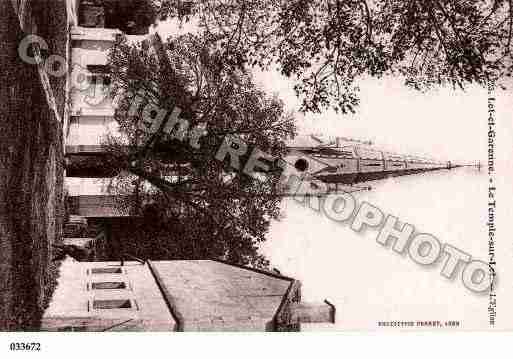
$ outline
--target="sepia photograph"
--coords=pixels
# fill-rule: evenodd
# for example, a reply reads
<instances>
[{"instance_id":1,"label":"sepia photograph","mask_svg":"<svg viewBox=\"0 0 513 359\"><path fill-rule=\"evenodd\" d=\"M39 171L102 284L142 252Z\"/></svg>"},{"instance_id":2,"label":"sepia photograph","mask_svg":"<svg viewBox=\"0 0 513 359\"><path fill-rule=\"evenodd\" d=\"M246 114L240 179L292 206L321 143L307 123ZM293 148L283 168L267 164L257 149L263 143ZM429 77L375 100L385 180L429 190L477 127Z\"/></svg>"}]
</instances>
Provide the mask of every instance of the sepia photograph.
<instances>
[{"instance_id":1,"label":"sepia photograph","mask_svg":"<svg viewBox=\"0 0 513 359\"><path fill-rule=\"evenodd\" d=\"M300 338L351 338L352 333L401 336L513 331L513 249L510 202L513 198L513 2L507 0L0 0L0 254L0 327L3 353L14 357L17 352L46 352L53 340L101 341L111 335L66 334L57 332L136 332L134 337L113 337L136 345L149 332L160 341L172 340L168 332L195 332L191 346L217 339L198 332L243 332L240 350L259 341L265 346L264 337L247 337L250 332L303 332Z\"/></svg>"}]
</instances>

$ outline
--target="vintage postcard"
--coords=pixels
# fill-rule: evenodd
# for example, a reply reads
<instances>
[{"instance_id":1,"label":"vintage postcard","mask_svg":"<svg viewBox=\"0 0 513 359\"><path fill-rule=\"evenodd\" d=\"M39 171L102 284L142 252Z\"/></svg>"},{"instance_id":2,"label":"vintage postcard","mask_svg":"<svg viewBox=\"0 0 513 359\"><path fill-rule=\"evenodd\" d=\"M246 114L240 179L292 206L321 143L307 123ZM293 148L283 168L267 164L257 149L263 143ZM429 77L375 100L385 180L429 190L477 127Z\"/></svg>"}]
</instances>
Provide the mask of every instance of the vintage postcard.
<instances>
[{"instance_id":1,"label":"vintage postcard","mask_svg":"<svg viewBox=\"0 0 513 359\"><path fill-rule=\"evenodd\" d=\"M511 1L378 0L1 0L0 239L0 330L8 332L172 332L177 331L208 332L448 332L513 330L513 213L509 205L513 196L513 79L513 6ZM10 341L9 351L39 351L42 343Z\"/></svg>"}]
</instances>

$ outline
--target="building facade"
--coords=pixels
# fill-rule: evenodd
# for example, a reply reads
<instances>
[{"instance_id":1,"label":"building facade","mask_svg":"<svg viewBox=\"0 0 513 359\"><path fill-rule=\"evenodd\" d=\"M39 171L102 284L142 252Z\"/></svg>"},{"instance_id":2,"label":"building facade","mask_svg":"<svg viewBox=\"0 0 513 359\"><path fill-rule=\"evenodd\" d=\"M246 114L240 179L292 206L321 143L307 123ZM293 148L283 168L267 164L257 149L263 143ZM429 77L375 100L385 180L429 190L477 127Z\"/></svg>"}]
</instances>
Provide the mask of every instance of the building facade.
<instances>
[{"instance_id":1,"label":"building facade","mask_svg":"<svg viewBox=\"0 0 513 359\"><path fill-rule=\"evenodd\" d=\"M210 260L192 260L131 262L78 262L68 259L61 265L61 274L51 302L43 317L41 330L52 331L299 331L302 323L335 323L335 308L329 303L310 304L301 302L301 285L299 281L277 274Z\"/></svg>"},{"instance_id":2,"label":"building facade","mask_svg":"<svg viewBox=\"0 0 513 359\"><path fill-rule=\"evenodd\" d=\"M133 219L129 210L120 206L119 196L112 195L107 189L109 181L115 174L101 161L104 155L103 145L109 135L119 136L117 124L114 118L115 108L110 92L111 87L108 66L108 53L119 35L125 34L129 42L140 42L147 38L150 27L137 25L136 17L140 9L134 9L130 14L117 12L120 2L112 0L66 0L69 24L69 62L67 78L67 106L64 117L65 181L67 222L64 229L64 245L87 246L94 254L90 260L118 259L122 256L119 242L112 235L112 228L126 225Z\"/></svg>"},{"instance_id":3,"label":"building facade","mask_svg":"<svg viewBox=\"0 0 513 359\"><path fill-rule=\"evenodd\" d=\"M118 135L117 125L114 119L115 107L109 93L110 89L110 81L107 65L109 49L113 46L117 36L124 33L131 42L143 41L149 32L148 28L136 27L129 18L125 21L113 12L112 1L104 0L70 0L73 25L70 30L70 62L68 78L70 83L68 113L65 129L66 185L68 197L68 207L70 214L91 218L126 217L129 213L119 209L114 198L107 191L108 178L113 174L101 166L102 146L108 135ZM118 28L112 26L120 26L131 33L123 32Z\"/></svg>"}]
</instances>

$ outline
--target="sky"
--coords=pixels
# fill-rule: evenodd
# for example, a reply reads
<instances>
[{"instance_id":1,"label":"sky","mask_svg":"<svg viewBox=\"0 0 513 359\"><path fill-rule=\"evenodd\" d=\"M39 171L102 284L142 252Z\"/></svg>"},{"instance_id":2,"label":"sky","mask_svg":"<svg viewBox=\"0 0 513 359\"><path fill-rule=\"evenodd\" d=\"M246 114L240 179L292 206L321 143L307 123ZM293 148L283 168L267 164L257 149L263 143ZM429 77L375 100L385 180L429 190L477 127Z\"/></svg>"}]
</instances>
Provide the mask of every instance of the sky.
<instances>
[{"instance_id":1,"label":"sky","mask_svg":"<svg viewBox=\"0 0 513 359\"><path fill-rule=\"evenodd\" d=\"M486 131L487 125L486 90L477 86L471 86L464 91L447 88L436 89L424 94L405 87L402 81L396 78L366 79L359 82L361 103L355 115L341 115L329 110L319 114L303 114L298 111L300 102L293 91L293 82L280 74L277 70L267 71L253 70L255 81L270 95L276 93L284 101L288 109L295 112L296 124L301 135L320 134L333 137L338 136L370 140L378 147L390 151L466 163L486 160L486 151L482 151L486 143ZM194 31L195 24L186 24L180 29L174 21L161 22L154 30L164 37ZM513 106L512 92L501 91L501 107Z\"/></svg>"},{"instance_id":2,"label":"sky","mask_svg":"<svg viewBox=\"0 0 513 359\"><path fill-rule=\"evenodd\" d=\"M318 301L327 298L337 306L337 323L328 330L375 330L378 320L454 320L462 322L460 329L487 329L487 298L469 294L458 280L450 281L440 277L439 268L421 268L411 261L377 245L372 231L360 234L353 233L348 226L336 223L289 198L282 203L283 219L274 222L262 251L282 273L301 280L303 284L303 300ZM366 79L359 82L361 103L355 115L346 116L327 111L321 114L302 114L298 112L299 102L294 93L292 82L275 71L254 70L255 81L270 94L276 93L295 114L299 135L318 134L371 140L377 147L389 151L463 163L487 162L488 136L488 95L486 89L472 86L465 91L442 88L422 93L406 88L398 78ZM480 173L474 169L465 168L396 178L374 182L372 191L356 194L357 202L366 201L412 225L418 230L432 234L439 239L471 254L476 258L486 259L488 247L487 227L488 175L485 168ZM497 239L499 282L498 328L513 328L513 311L509 304L513 299L513 269L510 227L513 217L508 204L513 196L513 123L511 114L513 107L513 90L498 90L494 93L496 108L496 183L499 202L497 221ZM177 32L177 27L165 22L156 29L163 36ZM323 326L312 326L313 331Z\"/></svg>"}]
</instances>

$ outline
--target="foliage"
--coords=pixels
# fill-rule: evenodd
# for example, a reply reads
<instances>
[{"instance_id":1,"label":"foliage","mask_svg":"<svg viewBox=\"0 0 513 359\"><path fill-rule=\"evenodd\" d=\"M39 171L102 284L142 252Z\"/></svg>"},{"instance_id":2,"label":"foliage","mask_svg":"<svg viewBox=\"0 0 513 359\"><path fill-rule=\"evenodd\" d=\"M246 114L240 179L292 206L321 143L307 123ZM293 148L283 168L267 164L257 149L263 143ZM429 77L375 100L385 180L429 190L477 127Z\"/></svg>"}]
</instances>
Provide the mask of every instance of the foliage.
<instances>
[{"instance_id":1,"label":"foliage","mask_svg":"<svg viewBox=\"0 0 513 359\"><path fill-rule=\"evenodd\" d=\"M157 9L151 0L103 0L103 5L104 3L106 13L110 22L109 27L117 28L125 32L130 32L134 30L126 25L131 23L138 28L146 29L150 26L155 24L157 17Z\"/></svg>"},{"instance_id":2,"label":"foliage","mask_svg":"<svg viewBox=\"0 0 513 359\"><path fill-rule=\"evenodd\" d=\"M353 111L358 102L357 80L366 76L378 77L392 75L403 77L407 86L424 91L436 86L449 85L457 89L473 82L483 86L487 81L512 76L511 45L513 26L513 13L512 0L259 0L196 0L189 13L183 15L184 4L191 2L180 0L155 0L161 18L197 19L202 35L221 46L228 62L236 66L258 66L265 69L276 63L281 73L295 81L295 91L302 100L302 110L318 112L330 106L343 112Z\"/></svg>"},{"instance_id":3,"label":"foliage","mask_svg":"<svg viewBox=\"0 0 513 359\"><path fill-rule=\"evenodd\" d=\"M143 112L129 113L135 97L121 96L115 116L125 140L111 137L106 145L110 154L109 165L119 169L119 174L110 184L117 194L129 194L128 206L147 219L133 232L144 239L138 239L134 252L143 257L154 258L158 253L187 258L221 258L242 264L265 265L265 261L257 252L258 243L264 241L271 220L279 215L278 177L270 174L265 181L256 180L231 168L228 161L218 162L214 157L225 136L236 136L244 140L249 146L276 156L284 154L286 139L295 133L292 116L284 111L284 104L276 97L269 97L254 84L248 72L228 66L223 62L222 51L195 35L185 35L162 42L157 35L152 44L129 45L122 37L111 50L110 61L114 94L133 94L144 89L146 101L139 108L144 108L148 102L169 112L177 106L182 110L181 117L189 121L188 133L192 135L193 127L206 129L206 135L201 137L198 148L178 139L179 127L169 134L163 132L163 125L154 135L142 127ZM155 250L154 242L159 242L159 250Z\"/></svg>"}]
</instances>

